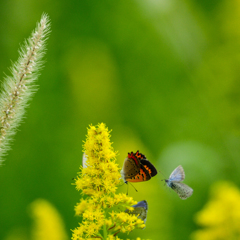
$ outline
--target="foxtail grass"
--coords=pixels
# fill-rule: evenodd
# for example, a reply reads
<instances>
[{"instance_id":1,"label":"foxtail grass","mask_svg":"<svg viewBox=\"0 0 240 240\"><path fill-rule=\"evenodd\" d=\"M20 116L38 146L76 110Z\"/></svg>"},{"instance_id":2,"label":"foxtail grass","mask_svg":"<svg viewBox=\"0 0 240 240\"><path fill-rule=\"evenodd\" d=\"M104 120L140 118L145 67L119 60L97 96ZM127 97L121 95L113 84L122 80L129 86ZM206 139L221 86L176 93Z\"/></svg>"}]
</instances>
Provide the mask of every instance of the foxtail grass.
<instances>
[{"instance_id":1,"label":"foxtail grass","mask_svg":"<svg viewBox=\"0 0 240 240\"><path fill-rule=\"evenodd\" d=\"M11 73L11 76L6 76L2 82L0 98L0 165L2 164L3 158L10 148L10 144L23 118L26 108L29 104L29 102L33 95L37 91L36 81L43 66L43 56L45 55L46 47L46 40L48 39L48 35L50 31L50 24L48 14L43 14L40 21L31 35L24 43L19 52L19 57L17 61L13 63L10 69Z\"/></svg>"}]
</instances>

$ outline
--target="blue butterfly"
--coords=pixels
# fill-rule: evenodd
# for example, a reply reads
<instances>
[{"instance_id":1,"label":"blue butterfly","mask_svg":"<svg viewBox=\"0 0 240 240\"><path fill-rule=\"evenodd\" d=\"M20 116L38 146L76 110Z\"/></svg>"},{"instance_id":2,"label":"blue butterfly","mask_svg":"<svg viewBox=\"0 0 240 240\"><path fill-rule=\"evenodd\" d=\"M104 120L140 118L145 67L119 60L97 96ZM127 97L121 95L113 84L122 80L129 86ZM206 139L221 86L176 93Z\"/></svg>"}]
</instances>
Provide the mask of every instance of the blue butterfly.
<instances>
[{"instance_id":1,"label":"blue butterfly","mask_svg":"<svg viewBox=\"0 0 240 240\"><path fill-rule=\"evenodd\" d=\"M172 172L169 178L170 179L165 179L166 184L167 182L168 187L172 188L179 196L180 198L184 200L191 196L193 192L193 189L187 185L183 183L181 183L185 178L185 174L183 169L181 165L180 165Z\"/></svg>"},{"instance_id":2,"label":"blue butterfly","mask_svg":"<svg viewBox=\"0 0 240 240\"><path fill-rule=\"evenodd\" d=\"M137 203L138 204L131 206L135 209L132 211L131 211L127 209L125 212L128 212L126 213L134 215L138 216L138 218L142 219L144 221L144 225L146 223L148 208L148 204L146 200L144 200Z\"/></svg>"}]
</instances>

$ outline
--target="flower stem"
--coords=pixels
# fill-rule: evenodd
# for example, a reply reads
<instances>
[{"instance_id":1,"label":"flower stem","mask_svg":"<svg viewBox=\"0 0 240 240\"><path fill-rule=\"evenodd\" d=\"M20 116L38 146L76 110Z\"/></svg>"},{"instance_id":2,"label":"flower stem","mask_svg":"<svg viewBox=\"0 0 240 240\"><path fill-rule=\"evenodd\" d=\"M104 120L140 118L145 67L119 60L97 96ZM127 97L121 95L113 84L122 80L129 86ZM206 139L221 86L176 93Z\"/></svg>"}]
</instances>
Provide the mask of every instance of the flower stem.
<instances>
[{"instance_id":1,"label":"flower stem","mask_svg":"<svg viewBox=\"0 0 240 240\"><path fill-rule=\"evenodd\" d=\"M107 240L107 230L106 225L104 222L103 229L103 234L104 240ZM106 212L104 215L104 216L106 220Z\"/></svg>"}]
</instances>

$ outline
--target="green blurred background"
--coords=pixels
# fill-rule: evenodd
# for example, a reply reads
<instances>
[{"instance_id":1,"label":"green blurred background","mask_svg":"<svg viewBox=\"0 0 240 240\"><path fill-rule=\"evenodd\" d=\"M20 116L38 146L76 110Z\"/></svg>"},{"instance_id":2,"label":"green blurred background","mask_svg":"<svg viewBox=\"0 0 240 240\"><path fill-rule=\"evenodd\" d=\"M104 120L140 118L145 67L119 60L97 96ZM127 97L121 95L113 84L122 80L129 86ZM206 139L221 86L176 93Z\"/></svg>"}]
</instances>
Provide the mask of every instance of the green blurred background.
<instances>
[{"instance_id":1,"label":"green blurred background","mask_svg":"<svg viewBox=\"0 0 240 240\"><path fill-rule=\"evenodd\" d=\"M52 0L35 1L25 0L1 0L0 5L0 79L4 79L4 73L8 74L11 61L17 61L19 44L29 36L43 12L49 13L51 21L51 32L47 48L46 63L38 82L39 90L34 97L20 130L17 134L4 164L0 169L0 239L14 239L9 237L14 232L21 239L31 239L32 220L29 211L29 206L35 199L42 198L50 202L59 212L64 222L66 231L70 239L72 229L78 226L78 218L74 216L74 206L79 200L79 194L71 184L79 169L82 157L82 142L85 138L87 125L103 122L112 130L113 148L119 151L118 161L121 166L128 152L140 150L165 176L160 173L149 182L133 184L139 192L130 187L128 193L138 201L145 199L149 202L149 209L146 229L133 231L128 237L132 239L138 236L142 238L170 240L186 240L198 227L194 221L194 216L208 200L208 194L211 184L219 180L230 180L240 186L240 69L240 0L222 0L218 1L196 0L135 0L123 1L101 0L82 1ZM195 190L193 196L184 201L165 187L161 179L168 177L172 170L180 164L184 167L186 175L185 182ZM125 184L119 190L126 193Z\"/></svg>"}]
</instances>

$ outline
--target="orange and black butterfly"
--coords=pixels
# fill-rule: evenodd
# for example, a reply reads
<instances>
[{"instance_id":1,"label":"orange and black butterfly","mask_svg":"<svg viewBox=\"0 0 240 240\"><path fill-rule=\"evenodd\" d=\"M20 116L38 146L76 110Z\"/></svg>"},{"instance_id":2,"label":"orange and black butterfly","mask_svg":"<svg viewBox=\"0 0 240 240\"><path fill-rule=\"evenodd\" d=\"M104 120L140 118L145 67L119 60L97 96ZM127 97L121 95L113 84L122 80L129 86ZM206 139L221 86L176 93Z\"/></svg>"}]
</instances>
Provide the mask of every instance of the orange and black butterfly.
<instances>
[{"instance_id":1,"label":"orange and black butterfly","mask_svg":"<svg viewBox=\"0 0 240 240\"><path fill-rule=\"evenodd\" d=\"M149 160L147 160L146 156L142 154L137 151L136 153L130 152L132 153L128 153L128 156L124 161L123 167L121 171L121 175L125 183L130 182L138 182L147 181L157 174L157 170Z\"/></svg>"}]
</instances>

